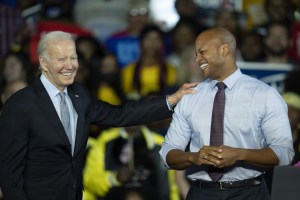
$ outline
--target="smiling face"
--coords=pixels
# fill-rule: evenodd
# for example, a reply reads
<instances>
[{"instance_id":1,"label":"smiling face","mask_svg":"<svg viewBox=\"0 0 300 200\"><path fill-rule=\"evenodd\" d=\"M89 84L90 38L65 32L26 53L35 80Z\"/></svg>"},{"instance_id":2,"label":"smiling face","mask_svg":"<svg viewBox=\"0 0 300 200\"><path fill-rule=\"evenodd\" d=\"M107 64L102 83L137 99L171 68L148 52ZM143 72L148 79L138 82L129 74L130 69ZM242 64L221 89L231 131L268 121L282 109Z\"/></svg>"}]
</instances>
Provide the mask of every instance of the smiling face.
<instances>
[{"instance_id":1,"label":"smiling face","mask_svg":"<svg viewBox=\"0 0 300 200\"><path fill-rule=\"evenodd\" d=\"M235 57L235 42L234 38L231 33L223 29L212 29L201 33L197 38L195 44L196 61L201 69L204 76L217 80L222 81L226 78L236 70Z\"/></svg>"},{"instance_id":2,"label":"smiling face","mask_svg":"<svg viewBox=\"0 0 300 200\"><path fill-rule=\"evenodd\" d=\"M63 39L59 39L54 41L49 42L47 54L49 56L40 56L39 60L42 70L42 72L46 77L55 87L61 91L67 86L73 83L79 66L77 58L76 50L74 41L70 40Z\"/></svg>"},{"instance_id":3,"label":"smiling face","mask_svg":"<svg viewBox=\"0 0 300 200\"><path fill-rule=\"evenodd\" d=\"M202 70L204 76L216 79L220 78L221 72L222 62L220 62L221 56L220 48L222 44L215 40L210 39L207 35L202 35L196 39L196 61L199 65Z\"/></svg>"}]
</instances>

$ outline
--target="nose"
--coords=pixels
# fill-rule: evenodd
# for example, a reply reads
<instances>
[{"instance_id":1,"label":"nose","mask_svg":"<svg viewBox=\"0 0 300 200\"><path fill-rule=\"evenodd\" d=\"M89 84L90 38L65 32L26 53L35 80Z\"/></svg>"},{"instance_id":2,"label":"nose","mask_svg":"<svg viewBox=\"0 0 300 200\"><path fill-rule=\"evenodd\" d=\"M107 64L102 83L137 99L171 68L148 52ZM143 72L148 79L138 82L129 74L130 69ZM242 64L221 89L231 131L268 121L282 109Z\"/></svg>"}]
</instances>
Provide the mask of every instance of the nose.
<instances>
[{"instance_id":1,"label":"nose","mask_svg":"<svg viewBox=\"0 0 300 200\"><path fill-rule=\"evenodd\" d=\"M202 59L202 56L200 54L196 54L196 58L195 59L196 63L200 63Z\"/></svg>"},{"instance_id":2,"label":"nose","mask_svg":"<svg viewBox=\"0 0 300 200\"><path fill-rule=\"evenodd\" d=\"M65 66L65 68L70 69L74 68L73 67L73 63L71 59L66 59Z\"/></svg>"}]
</instances>

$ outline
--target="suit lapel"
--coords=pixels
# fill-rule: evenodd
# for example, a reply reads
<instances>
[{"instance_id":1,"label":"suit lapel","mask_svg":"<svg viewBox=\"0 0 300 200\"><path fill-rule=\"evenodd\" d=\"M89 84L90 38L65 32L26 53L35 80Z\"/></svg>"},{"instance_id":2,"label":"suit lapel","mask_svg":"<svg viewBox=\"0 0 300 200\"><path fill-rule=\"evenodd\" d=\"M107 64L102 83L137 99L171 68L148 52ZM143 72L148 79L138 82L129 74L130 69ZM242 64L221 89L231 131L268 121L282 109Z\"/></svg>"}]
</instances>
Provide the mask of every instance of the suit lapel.
<instances>
[{"instance_id":1,"label":"suit lapel","mask_svg":"<svg viewBox=\"0 0 300 200\"><path fill-rule=\"evenodd\" d=\"M81 101L80 96L71 88L73 87L68 87L68 93L74 107L76 111L78 116L77 121L76 133L75 140L75 144L74 155L76 155L80 149L81 142L85 140L82 138L84 135L84 129L83 131L84 125L84 116L83 109L81 105Z\"/></svg>"},{"instance_id":2,"label":"suit lapel","mask_svg":"<svg viewBox=\"0 0 300 200\"><path fill-rule=\"evenodd\" d=\"M35 91L38 97L36 101L37 104L40 108L45 116L46 117L53 128L54 131L65 144L69 147L69 148L71 152L71 146L63 127L63 126L59 117L51 100L46 90L41 82L39 78L35 81L34 85Z\"/></svg>"}]
</instances>

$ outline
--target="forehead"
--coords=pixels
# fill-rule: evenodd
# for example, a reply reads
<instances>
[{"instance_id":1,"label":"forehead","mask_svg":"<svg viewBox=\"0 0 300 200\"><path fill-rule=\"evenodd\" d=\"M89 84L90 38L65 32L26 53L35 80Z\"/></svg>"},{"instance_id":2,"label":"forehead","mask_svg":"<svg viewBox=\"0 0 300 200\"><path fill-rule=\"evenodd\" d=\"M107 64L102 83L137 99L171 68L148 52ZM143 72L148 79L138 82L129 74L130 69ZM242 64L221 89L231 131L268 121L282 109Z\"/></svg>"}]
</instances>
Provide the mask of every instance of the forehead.
<instances>
[{"instance_id":1,"label":"forehead","mask_svg":"<svg viewBox=\"0 0 300 200\"><path fill-rule=\"evenodd\" d=\"M54 54L59 53L64 54L68 54L68 53L72 54L77 51L76 50L74 41L70 40L57 40L49 43L48 51L51 55L52 52Z\"/></svg>"},{"instance_id":2,"label":"forehead","mask_svg":"<svg viewBox=\"0 0 300 200\"><path fill-rule=\"evenodd\" d=\"M217 43L217 40L212 38L209 34L205 33L206 34L202 34L198 36L196 40L195 45L197 49L202 48L210 47L211 46Z\"/></svg>"}]
</instances>

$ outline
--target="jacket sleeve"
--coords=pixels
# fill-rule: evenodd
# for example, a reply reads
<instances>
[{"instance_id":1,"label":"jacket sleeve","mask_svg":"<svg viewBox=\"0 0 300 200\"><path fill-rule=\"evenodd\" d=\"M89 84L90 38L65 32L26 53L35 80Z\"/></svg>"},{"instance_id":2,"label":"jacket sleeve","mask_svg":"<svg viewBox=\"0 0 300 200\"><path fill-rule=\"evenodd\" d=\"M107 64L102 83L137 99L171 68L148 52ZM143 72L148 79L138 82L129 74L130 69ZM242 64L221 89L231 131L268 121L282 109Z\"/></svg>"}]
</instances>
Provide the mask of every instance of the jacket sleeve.
<instances>
[{"instance_id":1,"label":"jacket sleeve","mask_svg":"<svg viewBox=\"0 0 300 200\"><path fill-rule=\"evenodd\" d=\"M29 140L27 131L28 124L26 121L25 113L20 105L21 103L16 101L14 98L10 98L6 103L3 108L0 115L0 169L0 185L3 195L5 199L16 200L23 199L21 200L26 200L27 198L23 189L23 174L25 163L25 157Z\"/></svg>"},{"instance_id":2,"label":"jacket sleeve","mask_svg":"<svg viewBox=\"0 0 300 200\"><path fill-rule=\"evenodd\" d=\"M106 143L111 140L111 137L114 137L114 133L108 134L102 133L97 140L94 140L88 153L86 163L83 174L84 180L84 185L86 192L94 194L103 198L112 187L118 186L121 184L117 180L115 171L110 171L106 169L105 164L105 155ZM114 130L116 129L111 129Z\"/></svg>"},{"instance_id":3,"label":"jacket sleeve","mask_svg":"<svg viewBox=\"0 0 300 200\"><path fill-rule=\"evenodd\" d=\"M147 100L135 101L129 102L119 106L114 106L102 101L96 100L92 102L92 106L90 108L91 117L91 121L100 125L112 127L122 127L140 125L149 123L155 121L161 120L166 118L171 117L172 113L169 109L166 101L166 97L161 97Z\"/></svg>"}]
</instances>

